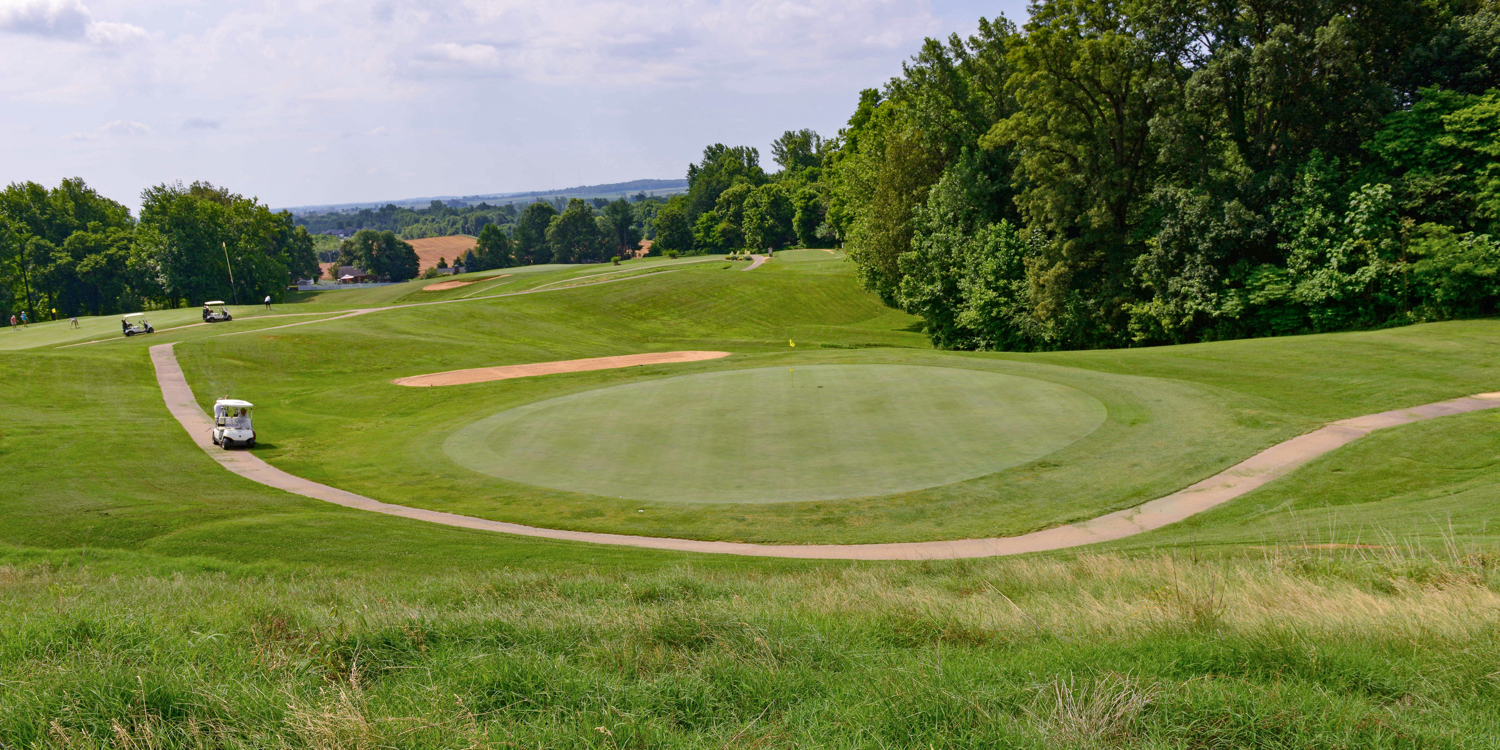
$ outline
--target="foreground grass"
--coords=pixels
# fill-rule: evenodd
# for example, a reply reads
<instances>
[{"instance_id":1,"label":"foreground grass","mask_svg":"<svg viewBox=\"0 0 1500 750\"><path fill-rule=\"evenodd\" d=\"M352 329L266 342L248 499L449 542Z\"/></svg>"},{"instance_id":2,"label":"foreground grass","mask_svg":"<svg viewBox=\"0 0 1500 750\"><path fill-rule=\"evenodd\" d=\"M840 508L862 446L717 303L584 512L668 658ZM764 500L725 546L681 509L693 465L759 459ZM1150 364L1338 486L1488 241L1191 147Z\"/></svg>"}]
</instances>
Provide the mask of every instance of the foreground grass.
<instances>
[{"instance_id":1,"label":"foreground grass","mask_svg":"<svg viewBox=\"0 0 1500 750\"><path fill-rule=\"evenodd\" d=\"M1273 549L1257 560L1196 560L1184 554L1127 558L1107 556L921 565L833 565L786 571L719 572L685 564L647 573L504 569L425 576L307 574L286 576L221 565L217 572L149 573L150 558L73 550L0 566L0 742L5 747L308 747L313 748L614 747L1484 748L1500 742L1500 581L1493 558L1457 547L1446 556L1387 549L1355 554Z\"/></svg>"}]
</instances>

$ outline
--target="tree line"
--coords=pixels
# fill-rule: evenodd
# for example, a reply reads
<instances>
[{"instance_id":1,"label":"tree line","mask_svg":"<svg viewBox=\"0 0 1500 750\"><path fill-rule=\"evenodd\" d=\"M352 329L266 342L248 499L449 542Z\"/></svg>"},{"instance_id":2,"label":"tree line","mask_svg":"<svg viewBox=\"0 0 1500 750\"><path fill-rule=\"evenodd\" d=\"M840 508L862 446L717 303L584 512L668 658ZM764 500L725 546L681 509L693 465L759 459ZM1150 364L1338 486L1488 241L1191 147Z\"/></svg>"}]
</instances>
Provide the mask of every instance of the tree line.
<instances>
[{"instance_id":1,"label":"tree line","mask_svg":"<svg viewBox=\"0 0 1500 750\"><path fill-rule=\"evenodd\" d=\"M846 248L863 283L893 305L920 316L935 344L952 348L1030 350L1163 344L1374 327L1495 313L1500 294L1500 35L1500 6L1472 0L1311 0L1293 3L1234 0L1048 0L1032 3L1026 25L982 19L974 36L930 39L886 86L865 91L846 126L828 142L788 132L775 149L795 156L776 177L762 174L754 150L713 145L689 171L690 192L663 208L656 219L659 245L706 250L835 239Z\"/></svg>"},{"instance_id":2,"label":"tree line","mask_svg":"<svg viewBox=\"0 0 1500 750\"><path fill-rule=\"evenodd\" d=\"M11 184L0 192L0 316L26 311L32 320L83 315L98 315L196 304L215 299L248 304L268 296L280 301L290 278L317 276L318 266L312 237L285 212L273 212L261 203L205 182L162 184L143 191L140 218L136 219L125 206L100 195L75 177L50 189L32 182Z\"/></svg>"},{"instance_id":3,"label":"tree line","mask_svg":"<svg viewBox=\"0 0 1500 750\"><path fill-rule=\"evenodd\" d=\"M332 212L296 216L295 223L314 234L343 233L347 235L363 229L391 232L402 239L415 239L459 235L477 235L485 226L510 224L515 220L519 210L512 204L497 206L485 204L453 206L434 199L427 208L408 208L389 204L378 209L363 209L351 212Z\"/></svg>"},{"instance_id":4,"label":"tree line","mask_svg":"<svg viewBox=\"0 0 1500 750\"><path fill-rule=\"evenodd\" d=\"M811 245L836 237L827 223L828 185L824 168L837 147L811 130L787 131L772 145L773 157L780 170L769 174L760 165L759 149L716 144L706 148L701 162L688 166L689 192L674 196L658 209L651 223L655 236L652 253L702 254L776 250L796 244Z\"/></svg>"}]
</instances>

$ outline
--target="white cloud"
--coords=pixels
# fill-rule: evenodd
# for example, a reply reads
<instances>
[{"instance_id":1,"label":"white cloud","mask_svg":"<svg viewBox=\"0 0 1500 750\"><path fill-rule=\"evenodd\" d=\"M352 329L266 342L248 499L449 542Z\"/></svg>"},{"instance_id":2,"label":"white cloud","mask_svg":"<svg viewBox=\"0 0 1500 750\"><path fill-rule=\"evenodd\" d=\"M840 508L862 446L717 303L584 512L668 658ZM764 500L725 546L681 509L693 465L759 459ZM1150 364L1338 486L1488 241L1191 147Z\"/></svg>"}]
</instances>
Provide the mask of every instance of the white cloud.
<instances>
[{"instance_id":1,"label":"white cloud","mask_svg":"<svg viewBox=\"0 0 1500 750\"><path fill-rule=\"evenodd\" d=\"M441 61L476 67L493 67L500 63L500 55L499 50L492 46L484 44L474 44L464 45L453 43L441 43L429 48L426 60Z\"/></svg>"},{"instance_id":2,"label":"white cloud","mask_svg":"<svg viewBox=\"0 0 1500 750\"><path fill-rule=\"evenodd\" d=\"M131 137L149 135L153 132L147 125L139 122L119 120L115 120L106 124L100 128L101 132L111 135Z\"/></svg>"},{"instance_id":3,"label":"white cloud","mask_svg":"<svg viewBox=\"0 0 1500 750\"><path fill-rule=\"evenodd\" d=\"M88 8L79 0L0 0L0 31L46 38L85 42L103 46L115 46L142 38L146 35L145 30L130 24L96 21Z\"/></svg>"},{"instance_id":4,"label":"white cloud","mask_svg":"<svg viewBox=\"0 0 1500 750\"><path fill-rule=\"evenodd\" d=\"M319 146L308 149L305 154L312 155L326 153L329 149L325 146Z\"/></svg>"}]
</instances>

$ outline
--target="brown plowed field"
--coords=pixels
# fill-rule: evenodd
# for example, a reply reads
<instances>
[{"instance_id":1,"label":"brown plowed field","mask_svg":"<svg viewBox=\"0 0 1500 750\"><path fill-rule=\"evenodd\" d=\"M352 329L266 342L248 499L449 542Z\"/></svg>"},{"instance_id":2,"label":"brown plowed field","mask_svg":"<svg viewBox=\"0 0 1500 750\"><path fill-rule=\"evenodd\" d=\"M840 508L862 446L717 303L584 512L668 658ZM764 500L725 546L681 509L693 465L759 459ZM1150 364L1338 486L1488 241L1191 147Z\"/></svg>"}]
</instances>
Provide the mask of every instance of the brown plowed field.
<instances>
[{"instance_id":1,"label":"brown plowed field","mask_svg":"<svg viewBox=\"0 0 1500 750\"><path fill-rule=\"evenodd\" d=\"M436 266L439 259L445 259L450 267L458 257L475 247L478 241L475 237L459 235L455 236L411 240L407 240L414 248L419 258L419 270L424 271L428 268Z\"/></svg>"}]
</instances>

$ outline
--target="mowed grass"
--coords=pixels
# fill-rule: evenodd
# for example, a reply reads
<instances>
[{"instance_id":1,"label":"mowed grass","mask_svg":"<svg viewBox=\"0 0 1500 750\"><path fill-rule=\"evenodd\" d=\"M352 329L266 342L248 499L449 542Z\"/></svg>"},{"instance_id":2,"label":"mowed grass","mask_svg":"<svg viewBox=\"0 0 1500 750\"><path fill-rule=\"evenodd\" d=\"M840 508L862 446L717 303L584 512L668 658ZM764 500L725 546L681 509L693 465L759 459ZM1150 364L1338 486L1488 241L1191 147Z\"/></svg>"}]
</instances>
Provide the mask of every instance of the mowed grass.
<instances>
[{"instance_id":1,"label":"mowed grass","mask_svg":"<svg viewBox=\"0 0 1500 750\"><path fill-rule=\"evenodd\" d=\"M957 368L878 365L820 365L719 371L599 389L517 407L463 427L444 441L444 454L469 469L529 485L635 500L699 503L748 503L835 500L923 489L986 475L1048 455L1094 432L1107 416L1104 405L1082 391L1039 380Z\"/></svg>"},{"instance_id":2,"label":"mowed grass","mask_svg":"<svg viewBox=\"0 0 1500 750\"><path fill-rule=\"evenodd\" d=\"M475 302L405 309L260 334L205 339L179 348L179 357L201 401L230 393L260 404L258 428L269 443L260 455L295 474L389 502L533 525L634 534L780 543L913 541L1016 534L1131 506L1204 478L1264 447L1308 429L1311 424L1259 400L1188 384L930 351L910 323L855 288L844 264L830 255L827 261L764 267L751 273L711 263L626 282ZM695 504L680 498L647 502L624 492L570 492L483 475L453 461L442 447L455 431L494 414L530 403L648 379L737 369L856 364L947 367L1029 378L1081 391L1106 406L1106 423L1081 441L1020 467L935 488L834 501ZM423 389L394 387L393 378L462 368L684 349L735 351L725 360ZM754 466L754 454L730 441L706 447L754 472L776 471L776 466ZM789 347L792 329L820 320L821 334ZM748 394L736 395L745 410L758 408Z\"/></svg>"},{"instance_id":3,"label":"mowed grass","mask_svg":"<svg viewBox=\"0 0 1500 750\"><path fill-rule=\"evenodd\" d=\"M1500 745L1500 597L1494 528L1500 447L1495 414L1470 414L1379 432L1222 508L1120 544L1113 554L1086 549L1022 559L913 563L821 563L686 555L538 541L363 514L273 491L222 471L164 411L145 349L152 339L0 353L0 605L0 747L422 748L541 747L1491 748ZM732 364L940 360L1085 386L1111 410L1095 454L1053 454L1067 460L1139 464L1115 478L1149 488L1157 467L1214 444L1227 461L1256 442L1331 419L1496 389L1497 323L1473 321L1368 333L1137 351L963 356L926 351L906 320L853 291L775 286L843 271L814 262L806 273L786 263L738 276L741 284L674 295L667 277L486 303L484 317L456 315L469 304L382 313L246 336L204 326L180 332L184 362L199 357L197 384L266 389L278 432L268 456L339 445L306 443L340 421L358 435L423 414L492 414L480 388L422 389L431 400L394 406L366 382L452 360L473 367L500 352L534 361L713 340L738 344ZM515 396L521 402L676 374L665 369L563 377ZM1056 493L1012 494L1016 514L1070 497L1056 470L1036 465L1014 487L1051 486ZM404 483L412 464L394 449L330 471ZM930 514L958 516L988 500L979 486L970 505L927 505ZM795 327L827 331L789 351L784 336ZM503 350L476 331L485 318L507 333ZM675 311L724 313L707 321ZM867 348L882 339L912 348ZM402 342L424 336L428 352ZM375 446L403 448L399 435Z\"/></svg>"}]
</instances>

